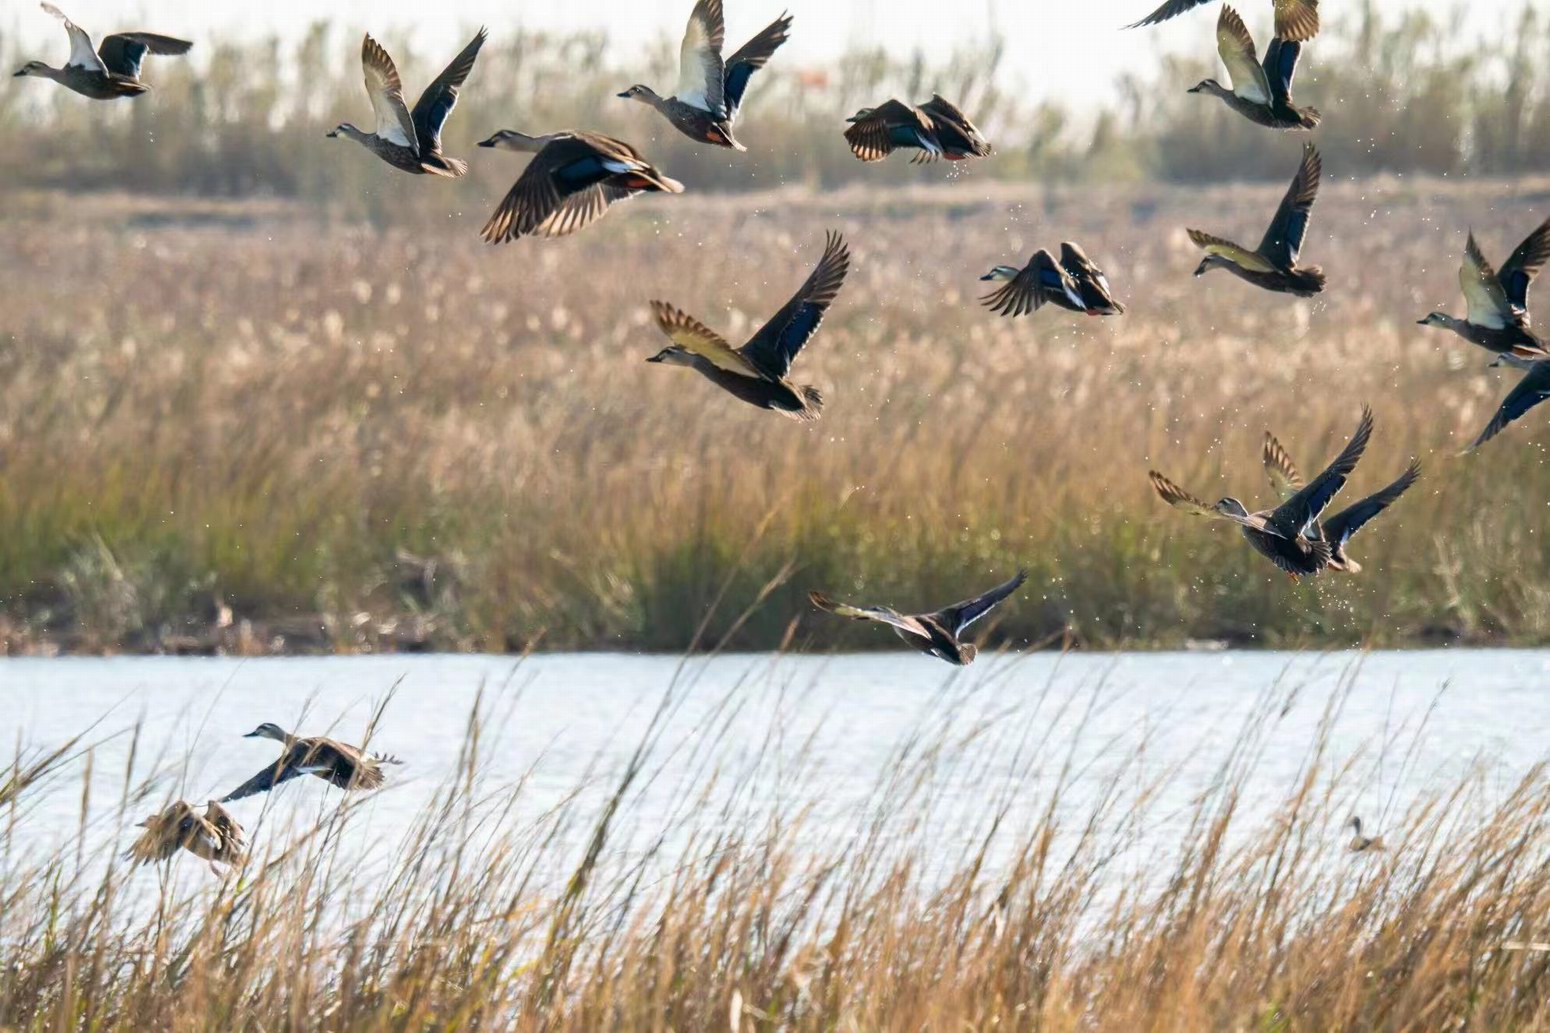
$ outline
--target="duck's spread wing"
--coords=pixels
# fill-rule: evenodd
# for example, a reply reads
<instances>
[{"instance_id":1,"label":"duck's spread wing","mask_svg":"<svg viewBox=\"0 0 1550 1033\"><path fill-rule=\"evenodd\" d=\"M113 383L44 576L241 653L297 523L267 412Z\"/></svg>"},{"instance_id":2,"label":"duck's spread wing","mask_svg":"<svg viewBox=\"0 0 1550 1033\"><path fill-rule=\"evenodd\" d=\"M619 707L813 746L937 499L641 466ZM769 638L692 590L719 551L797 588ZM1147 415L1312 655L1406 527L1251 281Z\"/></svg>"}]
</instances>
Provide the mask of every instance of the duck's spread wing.
<instances>
[{"instance_id":1,"label":"duck's spread wing","mask_svg":"<svg viewBox=\"0 0 1550 1033\"><path fill-rule=\"evenodd\" d=\"M697 0L686 27L680 50L680 77L674 94L679 101L701 109L717 117L725 117L725 68L722 57L725 29L721 0Z\"/></svg>"},{"instance_id":2,"label":"duck's spread wing","mask_svg":"<svg viewBox=\"0 0 1550 1033\"><path fill-rule=\"evenodd\" d=\"M1175 17L1209 1L1207 0L1168 0L1162 5L1142 19L1127 26L1131 28L1147 26L1157 24Z\"/></svg>"},{"instance_id":3,"label":"duck's spread wing","mask_svg":"<svg viewBox=\"0 0 1550 1033\"><path fill-rule=\"evenodd\" d=\"M1511 423L1550 397L1550 361L1541 361L1533 365L1516 386L1506 397L1493 418L1470 448L1477 448L1497 435Z\"/></svg>"},{"instance_id":4,"label":"duck's spread wing","mask_svg":"<svg viewBox=\"0 0 1550 1033\"><path fill-rule=\"evenodd\" d=\"M1320 27L1318 4L1319 0L1274 0L1274 35L1298 43L1305 42L1318 34Z\"/></svg>"},{"instance_id":5,"label":"duck's spread wing","mask_svg":"<svg viewBox=\"0 0 1550 1033\"><path fill-rule=\"evenodd\" d=\"M1399 478L1381 490L1357 502L1324 522L1324 535L1329 541L1343 545L1368 522L1387 508L1414 484L1420 473L1420 463L1413 460Z\"/></svg>"},{"instance_id":6,"label":"duck's spread wing","mask_svg":"<svg viewBox=\"0 0 1550 1033\"><path fill-rule=\"evenodd\" d=\"M737 51L725 61L724 98L728 119L734 119L739 111L749 82L754 72L764 67L775 51L787 41L792 18L789 14L783 14Z\"/></svg>"},{"instance_id":7,"label":"duck's spread wing","mask_svg":"<svg viewBox=\"0 0 1550 1033\"><path fill-rule=\"evenodd\" d=\"M1158 471L1149 471L1149 479L1155 491L1170 506L1192 515L1230 522L1278 537L1284 537L1279 530L1265 525L1263 520L1252 515L1243 517L1221 511L1185 491Z\"/></svg>"},{"instance_id":8,"label":"duck's spread wing","mask_svg":"<svg viewBox=\"0 0 1550 1033\"><path fill-rule=\"evenodd\" d=\"M1280 269L1289 269L1296 265L1318 193L1322 168L1321 158L1316 148L1310 143L1305 146L1302 161L1258 249L1259 253Z\"/></svg>"},{"instance_id":9,"label":"duck's spread wing","mask_svg":"<svg viewBox=\"0 0 1550 1033\"><path fill-rule=\"evenodd\" d=\"M61 21L66 29L71 45L71 52L65 66L79 68L105 73L108 70L94 48L89 34L74 23L57 7L45 1L41 6L43 10Z\"/></svg>"},{"instance_id":10,"label":"duck's spread wing","mask_svg":"<svg viewBox=\"0 0 1550 1033\"><path fill-rule=\"evenodd\" d=\"M1526 326L1529 322L1527 312L1527 294L1530 285L1550 256L1550 218L1548 218L1521 243L1501 268L1498 278L1510 304L1521 313L1521 318Z\"/></svg>"},{"instance_id":11,"label":"duck's spread wing","mask_svg":"<svg viewBox=\"0 0 1550 1033\"><path fill-rule=\"evenodd\" d=\"M1471 231L1459 273L1460 286L1468 307L1467 320L1478 326L1499 329L1504 328L1513 317L1512 305L1497 273L1483 254Z\"/></svg>"},{"instance_id":12,"label":"duck's spread wing","mask_svg":"<svg viewBox=\"0 0 1550 1033\"><path fill-rule=\"evenodd\" d=\"M563 198L551 214L531 230L532 235L546 237L558 237L575 233L604 215L612 204L633 197L634 191L608 183L601 183Z\"/></svg>"},{"instance_id":13,"label":"duck's spread wing","mask_svg":"<svg viewBox=\"0 0 1550 1033\"><path fill-rule=\"evenodd\" d=\"M365 84L376 118L375 136L419 153L414 123L404 100L401 81L395 65L385 50L368 33L363 40L361 57Z\"/></svg>"},{"instance_id":14,"label":"duck's spread wing","mask_svg":"<svg viewBox=\"0 0 1550 1033\"><path fill-rule=\"evenodd\" d=\"M827 236L825 249L816 267L796 293L739 351L744 359L769 379L777 380L786 376L797 354L818 330L830 305L842 286L848 272L850 255L847 244L839 233L831 231Z\"/></svg>"},{"instance_id":15,"label":"duck's spread wing","mask_svg":"<svg viewBox=\"0 0 1550 1033\"><path fill-rule=\"evenodd\" d=\"M461 88L471 71L488 34L486 29L481 27L477 34L430 85L422 93L410 115L422 149L434 152L440 151L442 130L447 119L457 104Z\"/></svg>"},{"instance_id":16,"label":"duck's spread wing","mask_svg":"<svg viewBox=\"0 0 1550 1033\"><path fill-rule=\"evenodd\" d=\"M246 846L244 830L228 811L215 801L208 801L204 819L219 835L221 842L232 852L240 853Z\"/></svg>"},{"instance_id":17,"label":"duck's spread wing","mask_svg":"<svg viewBox=\"0 0 1550 1033\"><path fill-rule=\"evenodd\" d=\"M113 34L104 38L98 50L100 59L109 72L139 80L143 58L148 54L175 56L187 53L192 48L193 42L155 34L138 32Z\"/></svg>"},{"instance_id":18,"label":"duck's spread wing","mask_svg":"<svg viewBox=\"0 0 1550 1033\"><path fill-rule=\"evenodd\" d=\"M815 607L846 618L883 623L906 633L927 639L931 638L930 632L917 618L903 615L887 607L860 607L836 601L824 593L813 591L809 593L809 600Z\"/></svg>"},{"instance_id":19,"label":"duck's spread wing","mask_svg":"<svg viewBox=\"0 0 1550 1033\"><path fill-rule=\"evenodd\" d=\"M1263 256L1231 241L1199 230L1189 229L1187 233L1192 242L1206 252L1220 257L1245 270L1266 273L1275 272L1275 266Z\"/></svg>"},{"instance_id":20,"label":"duck's spread wing","mask_svg":"<svg viewBox=\"0 0 1550 1033\"><path fill-rule=\"evenodd\" d=\"M665 302L652 300L651 307L654 317L661 331L680 347L703 358L719 368L737 375L759 379L768 379L739 352L731 347L725 339L689 314Z\"/></svg>"},{"instance_id":21,"label":"duck's spread wing","mask_svg":"<svg viewBox=\"0 0 1550 1033\"><path fill-rule=\"evenodd\" d=\"M1224 4L1219 17L1216 34L1219 54L1229 73L1233 92L1241 98L1259 104L1268 104L1271 99L1271 92L1265 69L1260 63L1253 38L1235 9Z\"/></svg>"},{"instance_id":22,"label":"duck's spread wing","mask_svg":"<svg viewBox=\"0 0 1550 1033\"><path fill-rule=\"evenodd\" d=\"M1265 435L1262 451L1262 460L1267 476L1274 491L1283 502L1288 500L1304 487L1301 476L1289 454L1275 437L1268 430Z\"/></svg>"},{"instance_id":23,"label":"duck's spread wing","mask_svg":"<svg viewBox=\"0 0 1550 1033\"><path fill-rule=\"evenodd\" d=\"M262 770L221 799L221 803L231 802L268 791L281 784L299 777L306 773L303 768L291 762L291 757L286 757Z\"/></svg>"},{"instance_id":24,"label":"duck's spread wing","mask_svg":"<svg viewBox=\"0 0 1550 1033\"><path fill-rule=\"evenodd\" d=\"M1373 417L1370 409L1364 407L1358 428L1342 451L1326 469L1274 511L1268 523L1287 538L1303 535L1310 524L1318 519L1341 488L1362 457L1369 442L1373 428Z\"/></svg>"},{"instance_id":25,"label":"duck's spread wing","mask_svg":"<svg viewBox=\"0 0 1550 1033\"><path fill-rule=\"evenodd\" d=\"M969 626L987 614L1022 585L1027 577L1026 571L1020 571L1010 579L978 596L947 607L933 615L942 625L951 629L955 637L962 634Z\"/></svg>"},{"instance_id":26,"label":"duck's spread wing","mask_svg":"<svg viewBox=\"0 0 1550 1033\"><path fill-rule=\"evenodd\" d=\"M1275 36L1268 47L1263 64L1263 72L1273 101L1284 104L1290 102L1292 86L1302 44Z\"/></svg>"}]
</instances>

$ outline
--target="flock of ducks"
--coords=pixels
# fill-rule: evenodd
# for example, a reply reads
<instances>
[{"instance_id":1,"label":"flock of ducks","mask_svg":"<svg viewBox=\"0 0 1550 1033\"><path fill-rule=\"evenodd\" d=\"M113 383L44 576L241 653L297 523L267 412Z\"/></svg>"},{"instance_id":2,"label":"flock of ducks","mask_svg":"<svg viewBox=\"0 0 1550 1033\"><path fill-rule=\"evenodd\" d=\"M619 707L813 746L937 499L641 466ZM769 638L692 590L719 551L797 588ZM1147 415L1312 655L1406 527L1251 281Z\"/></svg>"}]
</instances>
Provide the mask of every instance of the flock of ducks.
<instances>
[{"instance_id":1,"label":"flock of ducks","mask_svg":"<svg viewBox=\"0 0 1550 1033\"><path fill-rule=\"evenodd\" d=\"M1161 499L1184 512L1236 524L1252 547L1295 580L1331 570L1356 574L1362 568L1346 551L1352 536L1406 493L1420 475L1413 460L1396 480L1331 517L1323 515L1362 458L1373 431L1373 414L1365 408L1356 431L1340 454L1306 485L1280 442L1267 432L1262 459L1279 504L1256 512L1232 496L1209 506L1154 470L1149 479ZM742 402L807 423L821 418L825 397L814 387L789 379L797 354L815 335L850 271L850 252L842 236L831 231L817 265L795 294L745 344L735 348L707 325L666 301L649 302L656 323L670 343L647 361L688 367ZM681 194L685 188L625 141L577 128L536 135L505 128L478 145L533 155L482 230L490 243L573 234L601 218L615 204L643 193ZM1550 351L1530 327L1528 288L1550 255L1549 218L1496 271L1470 234L1459 276L1468 311L1463 318L1433 311L1420 324L1450 330L1525 373L1471 447L1479 447L1550 395ZM788 39L793 18L783 13L727 58L722 0L696 0L681 44L679 77L670 96L638 83L616 95L651 107L682 135L710 146L747 151L734 130L750 81ZM298 738L268 723L249 734L283 743L280 760L201 813L182 800L150 818L128 855L138 861L164 860L185 849L213 863L239 864L246 851L241 827L222 806L309 773L348 790L382 785L385 759L325 738ZM370 132L344 121L326 135L353 140L399 171L458 179L469 166L442 151L442 131L489 35L482 28L409 108L393 58L368 34L360 55L375 124ZM1319 110L1293 102L1292 85L1303 47L1319 30L1318 0L1273 0L1274 32L1263 59L1237 10L1223 4L1216 25L1217 48L1231 85L1207 78L1188 91L1216 97L1245 119L1273 130L1309 131L1322 122ZM1310 142L1269 226L1255 249L1195 228L1187 235L1204 253L1194 275L1220 268L1262 290L1309 298L1327 289L1323 270L1299 260L1323 173L1319 151ZM876 163L901 150L915 163L988 159L994 149L965 112L938 93L918 105L891 98L850 117L842 136L857 159ZM1125 311L1102 271L1075 242L1061 243L1059 260L1042 247L1021 267L997 265L981 279L998 285L980 301L999 316L1021 317L1047 304L1092 316L1119 316ZM150 89L139 77L146 55L186 55L192 42L146 32L113 33L95 49L87 33L46 1L41 7L65 24L71 55L60 69L32 60L14 74L47 78L93 100L135 97ZM911 646L952 664L969 665L978 651L963 633L1024 584L1021 573L981 595L931 613L906 615L887 607L839 603L819 591L809 595L813 606L838 616L888 625ZM1185 13L1210 0L1169 0L1135 25L1151 25ZM1382 849L1354 820L1353 850Z\"/></svg>"}]
</instances>

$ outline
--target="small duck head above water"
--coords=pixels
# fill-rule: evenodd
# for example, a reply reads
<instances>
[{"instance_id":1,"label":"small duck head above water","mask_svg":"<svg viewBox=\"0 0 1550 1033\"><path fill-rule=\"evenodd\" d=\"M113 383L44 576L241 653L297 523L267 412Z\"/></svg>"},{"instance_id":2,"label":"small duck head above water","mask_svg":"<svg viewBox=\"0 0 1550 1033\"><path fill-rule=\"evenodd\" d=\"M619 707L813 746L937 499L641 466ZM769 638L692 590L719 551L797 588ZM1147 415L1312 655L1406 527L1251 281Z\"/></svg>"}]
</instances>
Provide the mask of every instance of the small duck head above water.
<instances>
[{"instance_id":1,"label":"small duck head above water","mask_svg":"<svg viewBox=\"0 0 1550 1033\"><path fill-rule=\"evenodd\" d=\"M282 728L275 724L266 722L260 725L253 731L246 734L244 738L268 738L285 743L290 737Z\"/></svg>"},{"instance_id":2,"label":"small duck head above water","mask_svg":"<svg viewBox=\"0 0 1550 1033\"><path fill-rule=\"evenodd\" d=\"M1009 282L1017 278L1021 270L1009 266L999 265L994 267L991 271L980 278L982 281Z\"/></svg>"}]
</instances>

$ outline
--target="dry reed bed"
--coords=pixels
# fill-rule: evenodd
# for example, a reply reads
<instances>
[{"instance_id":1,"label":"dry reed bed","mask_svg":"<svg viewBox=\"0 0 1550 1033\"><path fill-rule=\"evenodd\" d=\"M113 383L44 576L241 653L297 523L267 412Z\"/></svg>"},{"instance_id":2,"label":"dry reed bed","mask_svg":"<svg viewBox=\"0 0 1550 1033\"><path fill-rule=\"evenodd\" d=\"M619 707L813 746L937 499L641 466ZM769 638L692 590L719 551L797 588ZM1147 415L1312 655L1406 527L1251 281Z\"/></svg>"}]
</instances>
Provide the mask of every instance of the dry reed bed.
<instances>
[{"instance_id":1,"label":"dry reed bed","mask_svg":"<svg viewBox=\"0 0 1550 1033\"><path fill-rule=\"evenodd\" d=\"M1467 226L1502 255L1545 213L1542 185L1329 180L1304 255L1329 271L1333 289L1312 303L1262 294L1220 273L1195 281L1186 224L1257 242L1282 188L1043 190L972 181L944 190L671 198L633 203L578 238L487 249L473 232L495 199L381 173L382 202L418 189L445 189L445 223L374 231L287 208L36 202L37 218L14 218L0 263L11 301L0 314L0 591L14 649L51 639L79 649L160 648L224 641L227 648L332 648L685 647L715 598L737 614L773 580L777 585L729 644L767 649L788 634L810 586L918 607L962 597L1021 563L1033 572L1031 587L1005 609L998 634L1014 644L1066 633L1080 643L1142 645L1199 637L1274 644L1547 639L1545 414L1535 412L1476 456L1456 458L1513 382L1460 340L1414 325L1431 308L1460 309L1454 270ZM1260 434L1272 427L1306 469L1329 458L1366 402L1377 410L1378 433L1350 494L1387 484L1414 454L1426 463L1422 483L1356 543L1366 574L1293 588L1227 532L1165 509L1145 483L1153 465L1200 494L1269 501L1257 458ZM688 372L644 364L661 343L645 301L668 298L740 341L806 276L828 227L845 231L856 254L850 281L795 372L830 398L824 421L809 429L737 404ZM1104 322L1049 312L1002 322L976 305L980 272L1070 236L1108 268L1129 314ZM886 644L869 630L803 617L796 633L817 643ZM259 629L242 638L207 636L224 603Z\"/></svg>"},{"instance_id":2,"label":"dry reed bed","mask_svg":"<svg viewBox=\"0 0 1550 1033\"><path fill-rule=\"evenodd\" d=\"M19 856L8 844L38 792L77 793L56 757L8 800L6 850L0 853L0 1027L20 1029L168 1030L653 1029L731 1030L938 1029L1138 1030L1541 1029L1547 1024L1542 914L1550 891L1550 823L1541 768L1503 782L1485 772L1440 786L1387 826L1388 854L1347 856L1337 829L1347 812L1354 760L1328 752L1341 694L1332 697L1312 741L1289 744L1280 725L1298 690L1265 690L1187 818L1180 841L1137 867L1137 834L1157 824L1156 787L1127 764L1102 786L1076 793L1071 744L1016 719L967 729L925 716L841 843L815 851L810 817L823 795L757 792L756 769L784 763L776 732L750 765L717 740L725 713L713 712L685 743L662 741L667 696L630 763L601 797L536 814L521 785L494 789L481 778L480 721L472 722L457 771L400 840L376 840L377 861L363 870L334 856L357 809L327 807L317 825L291 836L258 823L258 855L240 875L220 882L185 857L166 878L104 865L91 828L51 857ZM994 735L1026 743L1012 769L984 773L984 808L956 814L961 851L927 836L925 817L942 778L971 773ZM679 811L642 852L619 847L643 784L662 775L664 755L687 747L703 759ZM1246 814L1243 792L1257 761L1269 748L1305 750L1302 771L1266 810ZM127 770L121 828L167 789ZM1007 818L1028 797L1042 809L1028 822ZM781 784L801 785L801 756Z\"/></svg>"}]
</instances>

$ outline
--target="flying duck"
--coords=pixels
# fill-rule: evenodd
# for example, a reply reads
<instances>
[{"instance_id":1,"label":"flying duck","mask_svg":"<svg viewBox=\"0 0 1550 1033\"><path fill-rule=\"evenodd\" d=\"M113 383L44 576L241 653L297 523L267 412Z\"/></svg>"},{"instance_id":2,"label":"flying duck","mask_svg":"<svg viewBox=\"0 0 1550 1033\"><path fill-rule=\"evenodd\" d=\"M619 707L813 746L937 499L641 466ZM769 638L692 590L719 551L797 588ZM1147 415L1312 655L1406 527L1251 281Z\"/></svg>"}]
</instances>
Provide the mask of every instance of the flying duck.
<instances>
[{"instance_id":1,"label":"flying duck","mask_svg":"<svg viewBox=\"0 0 1550 1033\"><path fill-rule=\"evenodd\" d=\"M904 615L888 607L861 607L837 602L824 593L814 591L809 593L809 600L815 607L843 617L880 623L891 626L899 637L914 648L955 665L966 666L973 662L977 654L977 645L961 641L962 634L975 622L987 614L1025 582L1027 572L1019 571L1014 577L978 596L931 613L914 615Z\"/></svg>"},{"instance_id":2,"label":"flying duck","mask_svg":"<svg viewBox=\"0 0 1550 1033\"><path fill-rule=\"evenodd\" d=\"M40 61L28 61L12 77L32 76L50 79L88 98L102 100L139 96L151 88L140 79L141 65L146 54L173 56L186 54L193 45L190 41L144 32L117 33L104 38L100 48L94 49L90 36L52 4L44 2L40 6L63 23L70 39L71 54L63 67L53 68Z\"/></svg>"},{"instance_id":3,"label":"flying duck","mask_svg":"<svg viewBox=\"0 0 1550 1033\"><path fill-rule=\"evenodd\" d=\"M526 236L560 237L576 232L605 214L612 204L645 192L683 193L683 184L662 174L627 143L601 134L581 131L565 131L534 137L512 130L501 130L478 146L536 153L482 230L482 238L493 245Z\"/></svg>"},{"instance_id":4,"label":"flying duck","mask_svg":"<svg viewBox=\"0 0 1550 1033\"><path fill-rule=\"evenodd\" d=\"M471 41L422 93L412 112L406 107L400 77L390 56L368 33L363 40L361 58L365 76L365 84L376 118L375 131L368 133L345 121L325 135L331 138L344 137L358 142L393 167L413 174L433 174L454 179L467 173L466 162L445 156L441 151L441 131L457 102L460 89L466 80L488 35L482 27Z\"/></svg>"},{"instance_id":5,"label":"flying duck","mask_svg":"<svg viewBox=\"0 0 1550 1033\"><path fill-rule=\"evenodd\" d=\"M694 368L718 386L746 402L807 423L819 419L825 399L815 387L793 384L787 377L793 360L817 330L843 283L849 268L849 250L840 234L831 232L816 268L793 297L742 347L734 349L726 340L693 317L663 301L650 303L658 326L673 342L646 361Z\"/></svg>"},{"instance_id":6,"label":"flying duck","mask_svg":"<svg viewBox=\"0 0 1550 1033\"><path fill-rule=\"evenodd\" d=\"M982 297L980 302L1001 316L1018 317L1052 302L1076 311L1085 311L1085 305L1076 281L1053 257L1048 250L1041 248L1034 253L1022 269L1008 266L997 266L980 278L984 281L999 282L1004 285Z\"/></svg>"},{"instance_id":7,"label":"flying duck","mask_svg":"<svg viewBox=\"0 0 1550 1033\"><path fill-rule=\"evenodd\" d=\"M203 817L196 813L189 803L179 800L136 825L147 830L129 847L124 856L138 865L170 860L182 849L211 862L212 869L216 863L239 867L245 861L245 843L243 829L220 804L213 801L208 802Z\"/></svg>"},{"instance_id":8,"label":"flying duck","mask_svg":"<svg viewBox=\"0 0 1550 1033\"><path fill-rule=\"evenodd\" d=\"M1320 26L1317 0L1273 0L1275 36L1291 42L1306 42L1318 33ZM1133 28L1158 24L1202 5L1210 0L1167 0L1160 7L1144 18L1127 27Z\"/></svg>"},{"instance_id":9,"label":"flying duck","mask_svg":"<svg viewBox=\"0 0 1550 1033\"><path fill-rule=\"evenodd\" d=\"M306 774L312 774L342 789L377 789L386 781L381 765L402 763L394 757L368 754L359 748L323 737L302 738L291 735L273 723L263 723L245 738L268 738L282 743L283 749L278 759L222 799L221 804L268 791L280 784Z\"/></svg>"},{"instance_id":10,"label":"flying duck","mask_svg":"<svg viewBox=\"0 0 1550 1033\"><path fill-rule=\"evenodd\" d=\"M1017 316L1037 309L1047 302L1069 310L1096 316L1123 314L1125 307L1114 298L1106 276L1077 244L1068 241L1061 244L1061 257L1058 264L1046 249L1035 252L1024 269L998 265L980 279L1007 284L980 299L983 304L1002 315Z\"/></svg>"},{"instance_id":11,"label":"flying duck","mask_svg":"<svg viewBox=\"0 0 1550 1033\"><path fill-rule=\"evenodd\" d=\"M1501 432L1511 423L1550 397L1550 360L1542 360L1531 364L1519 383L1508 394L1491 420L1471 446L1470 450L1478 448Z\"/></svg>"},{"instance_id":12,"label":"flying duck","mask_svg":"<svg viewBox=\"0 0 1550 1033\"><path fill-rule=\"evenodd\" d=\"M745 152L746 148L733 136L733 127L752 74L765 66L776 50L787 41L792 18L784 13L724 62L722 52L725 31L722 0L698 0L689 18L680 51L680 77L674 96L662 98L647 85L635 84L617 96L649 105L663 115L674 127L689 138Z\"/></svg>"},{"instance_id":13,"label":"flying duck","mask_svg":"<svg viewBox=\"0 0 1550 1033\"><path fill-rule=\"evenodd\" d=\"M1330 542L1317 529L1319 518L1360 460L1369 441L1373 425L1371 411L1365 407L1357 431L1333 463L1309 484L1292 494L1275 509L1250 513L1239 499L1227 497L1210 506L1188 493L1154 469L1149 475L1153 488L1166 503L1194 515L1236 522L1252 547L1295 580L1314 575L1330 564L1333 552Z\"/></svg>"},{"instance_id":14,"label":"flying duck","mask_svg":"<svg viewBox=\"0 0 1550 1033\"><path fill-rule=\"evenodd\" d=\"M942 153L942 146L937 137L935 124L930 117L917 108L893 98L876 107L863 108L848 120L850 124L844 135L856 157L864 162L881 161L897 149L915 149L922 152L918 160L929 160Z\"/></svg>"},{"instance_id":15,"label":"flying duck","mask_svg":"<svg viewBox=\"0 0 1550 1033\"><path fill-rule=\"evenodd\" d=\"M1414 484L1420 473L1420 462L1412 460L1400 477L1379 491L1358 501L1330 518L1314 522L1309 537L1322 537L1330 542L1331 556L1328 566L1331 570L1354 574L1362 571L1362 566L1347 554L1346 547L1352 537L1366 524L1387 508ZM1264 440L1262 459L1272 487L1281 499L1288 500L1303 488L1302 479L1289 454L1268 430Z\"/></svg>"},{"instance_id":16,"label":"flying duck","mask_svg":"<svg viewBox=\"0 0 1550 1033\"><path fill-rule=\"evenodd\" d=\"M1232 109L1256 124L1276 129L1311 130L1321 122L1321 114L1313 107L1298 107L1292 102L1291 87L1301 47L1300 43L1276 37L1271 40L1262 65L1258 59L1253 39L1237 12L1230 6L1224 5L1218 20L1217 37L1219 54L1229 73L1231 89L1225 88L1216 79L1206 79L1187 92L1206 93L1220 98Z\"/></svg>"},{"instance_id":17,"label":"flying duck","mask_svg":"<svg viewBox=\"0 0 1550 1033\"><path fill-rule=\"evenodd\" d=\"M1550 255L1550 219L1546 219L1522 241L1498 272L1486 260L1471 231L1468 237L1464 258L1459 271L1459 281L1467 306L1466 318L1458 319L1444 312L1431 312L1419 324L1450 329L1468 341L1499 355L1498 362L1526 368L1533 363L1550 357L1544 342L1531 330L1527 301L1529 287Z\"/></svg>"},{"instance_id":18,"label":"flying duck","mask_svg":"<svg viewBox=\"0 0 1550 1033\"><path fill-rule=\"evenodd\" d=\"M1321 160L1316 148L1310 143L1305 146L1302 162L1258 248L1251 251L1227 240L1193 229L1187 231L1190 239L1207 253L1194 272L1198 278L1214 267L1221 267L1252 284L1267 290L1307 297L1321 293L1325 286L1325 273L1317 266L1300 267L1297 263L1319 187Z\"/></svg>"},{"instance_id":19,"label":"flying duck","mask_svg":"<svg viewBox=\"0 0 1550 1033\"><path fill-rule=\"evenodd\" d=\"M915 163L931 162L939 157L952 161L988 157L993 153L993 148L963 111L938 94L933 94L931 100L919 105L919 110L931 120L939 151L923 150L911 159Z\"/></svg>"}]
</instances>

